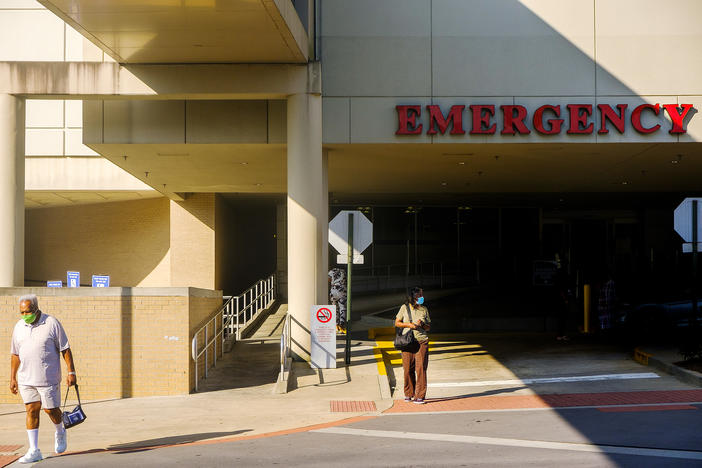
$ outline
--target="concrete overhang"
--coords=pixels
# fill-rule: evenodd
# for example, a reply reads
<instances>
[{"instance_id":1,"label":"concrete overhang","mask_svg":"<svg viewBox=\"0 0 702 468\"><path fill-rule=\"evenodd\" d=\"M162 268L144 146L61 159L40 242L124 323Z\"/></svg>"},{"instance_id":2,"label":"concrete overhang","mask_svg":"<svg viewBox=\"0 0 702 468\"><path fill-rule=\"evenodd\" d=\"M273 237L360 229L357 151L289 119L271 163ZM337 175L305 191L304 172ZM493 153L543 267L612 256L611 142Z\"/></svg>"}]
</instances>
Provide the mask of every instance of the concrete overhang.
<instances>
[{"instance_id":1,"label":"concrete overhang","mask_svg":"<svg viewBox=\"0 0 702 468\"><path fill-rule=\"evenodd\" d=\"M290 0L99 0L37 0L43 5L120 63L306 63L309 55L309 36Z\"/></svg>"},{"instance_id":2,"label":"concrete overhang","mask_svg":"<svg viewBox=\"0 0 702 468\"><path fill-rule=\"evenodd\" d=\"M0 93L39 99L222 99L283 99L289 95L302 93L321 94L321 71L318 63L300 65L282 64L207 64L185 65L122 65L113 63L54 62L0 62Z\"/></svg>"},{"instance_id":3,"label":"concrete overhang","mask_svg":"<svg viewBox=\"0 0 702 468\"><path fill-rule=\"evenodd\" d=\"M702 145L695 143L652 144L648 143L624 143L620 144L552 144L456 145L450 144L418 145L324 145L329 153L329 189L335 198L352 200L361 197L379 202L411 196L417 198L450 201L482 194L637 193L697 192L702 171ZM267 194L287 192L286 147L284 143L273 144L89 144L93 149L146 184L163 193L204 192Z\"/></svg>"}]
</instances>

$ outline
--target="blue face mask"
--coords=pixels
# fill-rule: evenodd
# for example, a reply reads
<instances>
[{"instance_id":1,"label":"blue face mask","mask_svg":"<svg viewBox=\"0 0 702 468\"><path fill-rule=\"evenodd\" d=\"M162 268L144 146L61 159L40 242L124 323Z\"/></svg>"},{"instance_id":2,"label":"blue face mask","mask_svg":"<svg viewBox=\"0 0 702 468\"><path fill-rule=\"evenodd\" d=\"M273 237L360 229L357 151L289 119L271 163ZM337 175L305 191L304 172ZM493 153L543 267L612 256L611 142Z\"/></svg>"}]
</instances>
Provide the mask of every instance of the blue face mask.
<instances>
[{"instance_id":1,"label":"blue face mask","mask_svg":"<svg viewBox=\"0 0 702 468\"><path fill-rule=\"evenodd\" d=\"M417 304L419 305L423 305L424 303L424 297L422 296L417 299Z\"/></svg>"}]
</instances>

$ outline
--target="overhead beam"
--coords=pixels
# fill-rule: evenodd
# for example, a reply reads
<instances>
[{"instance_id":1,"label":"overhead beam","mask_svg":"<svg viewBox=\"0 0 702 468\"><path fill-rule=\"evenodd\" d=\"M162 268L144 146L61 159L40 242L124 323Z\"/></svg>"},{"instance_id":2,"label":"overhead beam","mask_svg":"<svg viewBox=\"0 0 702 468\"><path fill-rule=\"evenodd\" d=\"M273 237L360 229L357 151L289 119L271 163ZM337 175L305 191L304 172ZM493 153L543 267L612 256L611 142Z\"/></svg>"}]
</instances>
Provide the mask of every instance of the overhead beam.
<instances>
[{"instance_id":1,"label":"overhead beam","mask_svg":"<svg viewBox=\"0 0 702 468\"><path fill-rule=\"evenodd\" d=\"M288 96L303 93L321 95L321 71L319 62L302 65L280 64L184 64L164 65L68 62L0 62L0 94L10 94L23 97L42 99L200 99L284 99Z\"/></svg>"}]
</instances>

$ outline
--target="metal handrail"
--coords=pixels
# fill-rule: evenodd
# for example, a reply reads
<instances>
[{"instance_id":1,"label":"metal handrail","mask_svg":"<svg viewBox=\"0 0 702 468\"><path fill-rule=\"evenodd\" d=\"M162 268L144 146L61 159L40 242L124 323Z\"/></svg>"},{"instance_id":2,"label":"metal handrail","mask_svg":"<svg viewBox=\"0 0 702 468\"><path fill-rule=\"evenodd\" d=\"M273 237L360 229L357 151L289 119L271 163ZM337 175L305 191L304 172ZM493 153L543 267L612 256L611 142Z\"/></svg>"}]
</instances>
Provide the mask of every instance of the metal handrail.
<instances>
[{"instance_id":1,"label":"metal handrail","mask_svg":"<svg viewBox=\"0 0 702 468\"><path fill-rule=\"evenodd\" d=\"M290 357L291 343L291 317L289 313L287 313L285 319L283 330L281 337L280 348L280 373L281 379L285 379L285 375L287 359Z\"/></svg>"},{"instance_id":2,"label":"metal handrail","mask_svg":"<svg viewBox=\"0 0 702 468\"><path fill-rule=\"evenodd\" d=\"M259 312L269 308L276 299L275 274L271 274L268 278L260 280L238 296L223 296L226 301L207 323L194 333L191 343L191 356L195 363L195 391L198 391L199 376L198 369L199 359L205 355L204 378L208 377L210 347L214 346L213 367L217 365L217 346L219 342L219 349L223 351L225 338L234 334L237 340L241 340L241 332L251 321L257 317ZM199 350L198 336L204 331L203 347ZM222 324L218 331L218 323Z\"/></svg>"}]
</instances>

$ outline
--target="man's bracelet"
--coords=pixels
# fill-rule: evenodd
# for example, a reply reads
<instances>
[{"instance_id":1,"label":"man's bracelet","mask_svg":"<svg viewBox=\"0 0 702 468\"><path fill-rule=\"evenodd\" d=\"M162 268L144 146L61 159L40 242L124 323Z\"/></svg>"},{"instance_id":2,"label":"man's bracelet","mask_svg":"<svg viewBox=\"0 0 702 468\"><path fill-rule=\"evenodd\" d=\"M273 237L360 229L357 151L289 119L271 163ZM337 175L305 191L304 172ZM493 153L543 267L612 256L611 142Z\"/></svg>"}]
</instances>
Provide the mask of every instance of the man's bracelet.
<instances>
[{"instance_id":1,"label":"man's bracelet","mask_svg":"<svg viewBox=\"0 0 702 468\"><path fill-rule=\"evenodd\" d=\"M68 372L68 375L74 375L75 377L76 373L77 372Z\"/></svg>"}]
</instances>

